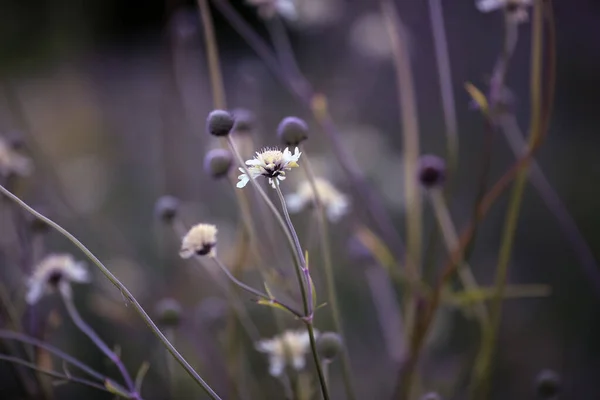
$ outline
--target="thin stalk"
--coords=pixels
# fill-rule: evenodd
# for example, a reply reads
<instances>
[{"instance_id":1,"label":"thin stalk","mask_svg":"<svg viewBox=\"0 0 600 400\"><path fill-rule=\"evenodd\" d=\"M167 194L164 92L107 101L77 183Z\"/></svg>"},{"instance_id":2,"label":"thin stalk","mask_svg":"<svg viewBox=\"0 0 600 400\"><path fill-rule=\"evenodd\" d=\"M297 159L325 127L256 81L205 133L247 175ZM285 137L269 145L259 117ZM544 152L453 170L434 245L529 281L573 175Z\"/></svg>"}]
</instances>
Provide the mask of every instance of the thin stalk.
<instances>
[{"instance_id":1,"label":"thin stalk","mask_svg":"<svg viewBox=\"0 0 600 400\"><path fill-rule=\"evenodd\" d=\"M473 399L484 399L488 397L490 382L491 368L496 346L496 339L501 319L504 294L508 279L508 269L515 237L528 171L527 166L519 171L514 183L508 206L500 248L495 280L496 293L491 302L491 323L489 329L484 334L480 350L475 365L475 374L471 393ZM542 83L543 33L543 24L544 2L539 0L534 3L532 30L531 77L531 114L529 140L529 147L531 147L538 141L542 134Z\"/></svg>"},{"instance_id":2,"label":"thin stalk","mask_svg":"<svg viewBox=\"0 0 600 400\"><path fill-rule=\"evenodd\" d=\"M106 276L109 281L121 291L126 300L130 302L141 317L157 337L198 385L214 400L221 399L216 393L201 377L168 340L131 293L110 271L94 254L73 235L57 223L46 217L35 210L0 184L0 192L31 214L57 231L74 244L79 250L83 252L94 265Z\"/></svg>"},{"instance_id":3,"label":"thin stalk","mask_svg":"<svg viewBox=\"0 0 600 400\"><path fill-rule=\"evenodd\" d=\"M311 346L311 350L314 362L316 366L322 394L324 400L330 400L328 386L318 352L315 338L313 322L305 320L305 324L308 332Z\"/></svg>"},{"instance_id":4,"label":"thin stalk","mask_svg":"<svg viewBox=\"0 0 600 400\"><path fill-rule=\"evenodd\" d=\"M317 213L317 223L321 244L321 250L322 260L325 272L328 300L333 318L334 328L339 335L344 339L343 326L343 322L338 301L338 297L335 282L328 225L325 208L316 187L316 178L310 162L305 150L303 149L304 160L303 165L314 196ZM342 372L346 393L349 399L353 400L357 398L353 379L349 353L345 340L342 340L343 349L342 354Z\"/></svg>"},{"instance_id":5,"label":"thin stalk","mask_svg":"<svg viewBox=\"0 0 600 400\"><path fill-rule=\"evenodd\" d=\"M166 364L169 382L169 393L171 398L177 398L177 376L175 370L175 360L166 352ZM175 343L175 330L171 327L165 329L165 335L171 343Z\"/></svg>"},{"instance_id":6,"label":"thin stalk","mask_svg":"<svg viewBox=\"0 0 600 400\"><path fill-rule=\"evenodd\" d=\"M296 317L300 319L305 318L302 314L291 307L271 297L270 296L255 289L238 280L228 269L217 257L212 257L212 259L215 263L225 274L233 283L243 290L261 299L265 300L269 302L277 305L285 309L291 313Z\"/></svg>"},{"instance_id":7,"label":"thin stalk","mask_svg":"<svg viewBox=\"0 0 600 400\"><path fill-rule=\"evenodd\" d=\"M79 330L87 336L105 356L111 360L117 367L123 378L128 389L131 393L133 398L139 399L139 394L136 392L134 383L124 364L118 355L110 349L98 335L81 317L73 302L72 297L69 295L62 294L62 298L68 313L70 317Z\"/></svg>"},{"instance_id":8,"label":"thin stalk","mask_svg":"<svg viewBox=\"0 0 600 400\"><path fill-rule=\"evenodd\" d=\"M459 241L458 236L445 200L442 191L437 189L432 189L429 194L436 218L440 227L449 255L459 247ZM458 275L465 290L476 291L480 288L476 280L468 263L464 259L459 261ZM489 317L487 309L483 303L479 302L474 305L476 314L482 329L489 323Z\"/></svg>"},{"instance_id":9,"label":"thin stalk","mask_svg":"<svg viewBox=\"0 0 600 400\"><path fill-rule=\"evenodd\" d=\"M36 364L23 360L19 358L0 354L0 360L2 360L29 368L37 372L63 381L67 381L87 386L125 398L132 399L134 398L130 396L125 396L125 393L115 392L108 390L105 385L81 378L63 374L58 372L38 367Z\"/></svg>"},{"instance_id":10,"label":"thin stalk","mask_svg":"<svg viewBox=\"0 0 600 400\"><path fill-rule=\"evenodd\" d=\"M222 77L214 27L209 5L207 0L197 0L198 5L203 27L207 57L208 59L210 79L215 107L219 109L225 109L226 107L225 94Z\"/></svg>"}]
</instances>

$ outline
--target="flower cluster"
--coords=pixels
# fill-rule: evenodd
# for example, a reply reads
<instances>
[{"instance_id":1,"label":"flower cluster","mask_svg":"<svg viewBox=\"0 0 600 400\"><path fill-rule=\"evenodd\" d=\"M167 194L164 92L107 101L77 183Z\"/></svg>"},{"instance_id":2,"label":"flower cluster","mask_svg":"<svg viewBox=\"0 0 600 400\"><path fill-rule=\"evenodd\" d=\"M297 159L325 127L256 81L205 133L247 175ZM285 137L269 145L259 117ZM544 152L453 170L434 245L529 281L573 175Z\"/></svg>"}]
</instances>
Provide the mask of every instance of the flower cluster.
<instances>
[{"instance_id":1,"label":"flower cluster","mask_svg":"<svg viewBox=\"0 0 600 400\"><path fill-rule=\"evenodd\" d=\"M301 154L302 154L296 146L294 154L287 147L283 152L275 148L266 148L260 152L256 152L256 156L251 160L246 161L247 168L250 175L249 177L243 168L239 168L242 173L238 178L237 188L244 188L250 179L255 179L260 176L264 176L268 178L271 185L274 189L279 182L285 179L285 171L298 166L297 163Z\"/></svg>"},{"instance_id":2,"label":"flower cluster","mask_svg":"<svg viewBox=\"0 0 600 400\"><path fill-rule=\"evenodd\" d=\"M86 283L90 281L90 276L83 262L77 262L74 257L68 254L52 254L45 257L36 267L32 275L27 281L27 289L26 300L28 304L34 304L43 297L44 294L57 290L64 296L71 296L70 282Z\"/></svg>"},{"instance_id":3,"label":"flower cluster","mask_svg":"<svg viewBox=\"0 0 600 400\"><path fill-rule=\"evenodd\" d=\"M269 358L269 373L273 376L277 377L282 375L286 366L290 366L296 370L300 370L304 368L306 363L305 358L305 354L309 351L310 345L310 341L308 333L304 330L300 331L287 330L285 332L270 339L264 339L256 343L256 349L261 352L268 354ZM315 336L319 333L315 331Z\"/></svg>"}]
</instances>

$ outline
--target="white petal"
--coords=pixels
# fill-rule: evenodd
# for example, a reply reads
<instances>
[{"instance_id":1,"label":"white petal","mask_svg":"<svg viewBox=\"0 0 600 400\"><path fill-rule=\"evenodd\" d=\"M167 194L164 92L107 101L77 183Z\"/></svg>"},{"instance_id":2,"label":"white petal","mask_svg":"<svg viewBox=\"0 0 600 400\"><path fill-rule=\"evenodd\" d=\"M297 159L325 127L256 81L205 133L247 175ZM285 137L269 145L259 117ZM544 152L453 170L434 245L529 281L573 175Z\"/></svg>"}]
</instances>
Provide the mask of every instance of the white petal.
<instances>
[{"instance_id":1,"label":"white petal","mask_svg":"<svg viewBox=\"0 0 600 400\"><path fill-rule=\"evenodd\" d=\"M293 357L292 361L294 369L299 370L303 369L304 368L306 363L303 355L297 355Z\"/></svg>"},{"instance_id":2,"label":"white petal","mask_svg":"<svg viewBox=\"0 0 600 400\"><path fill-rule=\"evenodd\" d=\"M82 283L86 283L91 281L91 277L84 263L83 262L79 262L74 264L69 272L69 279L76 282Z\"/></svg>"},{"instance_id":3,"label":"white petal","mask_svg":"<svg viewBox=\"0 0 600 400\"><path fill-rule=\"evenodd\" d=\"M260 161L262 160L253 159L251 160L247 160L245 163L250 166L257 166L264 165L264 162Z\"/></svg>"},{"instance_id":4,"label":"white petal","mask_svg":"<svg viewBox=\"0 0 600 400\"><path fill-rule=\"evenodd\" d=\"M44 283L38 280L32 281L30 280L28 284L28 290L26 296L26 302L31 305L36 303L43 296L44 292Z\"/></svg>"},{"instance_id":5,"label":"white petal","mask_svg":"<svg viewBox=\"0 0 600 400\"><path fill-rule=\"evenodd\" d=\"M265 339L258 341L255 345L256 350L260 351L258 352L268 353L272 352L274 350L276 343L274 340L268 339Z\"/></svg>"},{"instance_id":6,"label":"white petal","mask_svg":"<svg viewBox=\"0 0 600 400\"><path fill-rule=\"evenodd\" d=\"M477 9L481 12L488 12L496 10L501 8L505 6L506 2L505 0L477 0L476 5Z\"/></svg>"},{"instance_id":7,"label":"white petal","mask_svg":"<svg viewBox=\"0 0 600 400\"><path fill-rule=\"evenodd\" d=\"M240 181L238 182L236 186L237 188L241 188L245 187L248 182L249 182L249 178L244 173L243 177L242 175L239 177Z\"/></svg>"},{"instance_id":8,"label":"white petal","mask_svg":"<svg viewBox=\"0 0 600 400\"><path fill-rule=\"evenodd\" d=\"M327 207L326 211L328 218L331 222L336 222L340 220L345 214L347 214L349 208L349 204L346 199L340 199L330 203Z\"/></svg>"},{"instance_id":9,"label":"white petal","mask_svg":"<svg viewBox=\"0 0 600 400\"><path fill-rule=\"evenodd\" d=\"M272 356L269 360L269 374L275 377L281 376L284 371L285 363L283 357L276 356Z\"/></svg>"},{"instance_id":10,"label":"white petal","mask_svg":"<svg viewBox=\"0 0 600 400\"><path fill-rule=\"evenodd\" d=\"M193 250L188 248L183 248L185 249L181 249L179 253L180 257L181 257L185 259L191 258L194 254L194 252ZM238 182L238 186L239 188L239 184Z\"/></svg>"},{"instance_id":11,"label":"white petal","mask_svg":"<svg viewBox=\"0 0 600 400\"><path fill-rule=\"evenodd\" d=\"M304 207L306 203L303 197L295 193L293 193L286 196L285 199L288 210L291 213L296 213L301 211Z\"/></svg>"}]
</instances>

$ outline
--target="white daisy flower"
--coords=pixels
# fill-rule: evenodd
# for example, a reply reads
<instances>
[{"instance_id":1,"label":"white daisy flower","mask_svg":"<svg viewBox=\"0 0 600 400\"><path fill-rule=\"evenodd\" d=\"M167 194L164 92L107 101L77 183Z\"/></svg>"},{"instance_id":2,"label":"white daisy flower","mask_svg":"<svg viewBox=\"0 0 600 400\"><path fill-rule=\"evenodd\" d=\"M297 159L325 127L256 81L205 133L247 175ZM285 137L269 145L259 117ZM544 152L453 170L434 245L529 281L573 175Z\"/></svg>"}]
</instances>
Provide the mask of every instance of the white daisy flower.
<instances>
[{"instance_id":1,"label":"white daisy flower","mask_svg":"<svg viewBox=\"0 0 600 400\"><path fill-rule=\"evenodd\" d=\"M255 347L259 351L268 354L269 358L269 372L272 376L277 377L282 375L286 366L290 366L296 370L300 370L304 368L306 363L305 356L309 351L310 347L310 340L307 330L302 330L296 331L288 330L281 334L269 339L264 339L256 343ZM315 331L315 337L319 333Z\"/></svg>"},{"instance_id":2,"label":"white daisy flower","mask_svg":"<svg viewBox=\"0 0 600 400\"><path fill-rule=\"evenodd\" d=\"M297 146L293 155L287 147L283 152L275 148L266 148L260 152L256 152L256 156L251 160L247 160L246 164L251 177L246 174L243 168L238 169L243 173L237 178L240 180L237 184L238 189L246 186L250 179L255 179L261 175L267 177L272 187L275 188L279 181L285 180L285 171L295 167L299 167L297 163L301 154Z\"/></svg>"},{"instance_id":3,"label":"white daisy flower","mask_svg":"<svg viewBox=\"0 0 600 400\"><path fill-rule=\"evenodd\" d=\"M0 176L7 176L11 174L15 174L21 176L29 175L33 169L31 160L27 157L23 156L13 149L7 141L0 137Z\"/></svg>"},{"instance_id":4,"label":"white daisy flower","mask_svg":"<svg viewBox=\"0 0 600 400\"><path fill-rule=\"evenodd\" d=\"M68 254L52 254L47 256L36 266L32 276L28 278L26 300L28 304L35 304L45 294L57 290L64 296L71 297L71 291L70 282L86 283L92 280L83 262L77 262L74 257Z\"/></svg>"},{"instance_id":5,"label":"white daisy flower","mask_svg":"<svg viewBox=\"0 0 600 400\"><path fill-rule=\"evenodd\" d=\"M183 239L179 255L183 258L189 258L195 255L203 256L208 255L212 257L216 256L216 245L217 241L216 237L217 233L217 229L215 225L207 224L197 224L189 230Z\"/></svg>"},{"instance_id":6,"label":"white daisy flower","mask_svg":"<svg viewBox=\"0 0 600 400\"><path fill-rule=\"evenodd\" d=\"M489 12L498 10L504 8L513 22L518 23L526 22L528 19L528 11L527 9L533 5L533 0L477 0L476 5L477 9L482 12Z\"/></svg>"},{"instance_id":7,"label":"white daisy flower","mask_svg":"<svg viewBox=\"0 0 600 400\"><path fill-rule=\"evenodd\" d=\"M317 198L325 208L328 219L332 222L336 222L349 211L349 201L347 197L336 189L330 182L323 178L316 178L314 184L314 192L310 181L303 181L298 187L296 192L286 196L286 203L289 211L292 213L300 212L307 207L315 206Z\"/></svg>"}]
</instances>

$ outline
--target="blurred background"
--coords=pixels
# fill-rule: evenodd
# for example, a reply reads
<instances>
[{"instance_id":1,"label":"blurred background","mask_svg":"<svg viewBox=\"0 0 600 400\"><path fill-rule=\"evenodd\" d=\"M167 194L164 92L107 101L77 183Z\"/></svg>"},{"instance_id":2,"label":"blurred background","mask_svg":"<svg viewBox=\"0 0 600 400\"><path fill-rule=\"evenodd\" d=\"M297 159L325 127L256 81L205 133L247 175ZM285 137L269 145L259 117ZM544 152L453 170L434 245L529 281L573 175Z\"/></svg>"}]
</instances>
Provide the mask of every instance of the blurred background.
<instances>
[{"instance_id":1,"label":"blurred background","mask_svg":"<svg viewBox=\"0 0 600 400\"><path fill-rule=\"evenodd\" d=\"M34 173L18 181L13 190L21 197L71 231L98 256L150 312L163 297L175 297L185 310L182 324L174 333L175 344L214 388L230 399L223 345L229 305L207 271L179 258L179 237L154 217L155 200L166 193L182 200L181 219L187 226L204 221L219 227L219 250L227 262L234 258L238 217L234 189L225 181L215 181L203 171L204 154L220 144L205 132L206 117L213 107L201 24L195 3L182 1L56 1L36 2L2 1L0 15L0 134L33 160ZM527 186L510 269L511 283L551 285L550 296L505 301L493 376L492 399L535 399L535 378L543 370L555 370L561 377L564 399L600 399L600 359L597 269L587 269L537 190ZM299 66L317 91L326 94L344 144L381 198L399 232L404 235L402 138L390 45L376 2L364 0L298 0L298 18L286 24ZM600 3L590 0L554 1L557 42L556 100L548 136L536 159L596 257L600 256L598 191L586 184L600 181L598 122L600 51L599 31ZM472 108L463 84L468 81L484 90L502 45L502 12L479 14L472 0L443 2L459 129L460 151L451 211L457 227L463 227L470 217L478 185L485 128L480 114ZM347 339L360 398L388 398L395 384L398 359L385 340L387 325L378 318L371 288L374 263L355 242L353 233L362 212L358 200L351 198L356 211L331 227L336 275ZM307 119L311 132L305 147L320 174L351 196L350 183L338 165L327 140L305 107L289 94L217 10L213 11L229 109L244 108L254 113L253 150L280 144L274 132L281 118L292 115ZM95 269L93 284L75 287L75 298L83 316L110 345L116 344L133 375L143 361L151 363L144 387L145 399L167 399L169 387L165 351L120 293ZM427 1L396 2L406 29L417 94L422 152L445 155L445 131ZM479 344L476 323L454 307L444 307L436 321L422 365L424 388L443 392L454 386L455 399L465 398L466 372ZM14 300L23 298L25 277L44 252L71 252L81 260L84 256L55 232L45 234L42 245L20 246L29 218L6 201L0 204L0 273ZM31 332L116 379L118 373L66 317L60 300L50 297L35 306L35 315L45 323ZM507 196L502 196L480 228L471 262L478 281L487 287L493 283ZM517 121L525 133L529 122L530 24L524 24L507 78ZM266 357L248 343L245 358L258 380L249 383L250 399L259 385L267 389L266 398L283 398L279 383L268 374ZM494 138L490 182L496 181L515 159L502 134ZM0 363L0 391L5 399L25 398L8 362ZM56 399L84 398L105 399L111 395L73 384L55 387ZM243 298L263 337L277 334L270 312ZM263 38L269 35L255 8L241 1L230 2ZM310 239L312 211L292 217L308 250L318 254L315 238ZM176 399L205 398L182 369L178 371ZM284 274L293 274L284 249L274 245L264 257ZM339 370L332 367L333 398L344 398ZM259 288L261 279L249 264L243 279ZM290 173L282 191L293 192L302 174ZM333 329L326 313L315 318L318 330ZM425 239L436 224L426 206ZM440 268L447 254L438 246L436 268ZM289 317L287 328L300 327Z\"/></svg>"}]
</instances>

